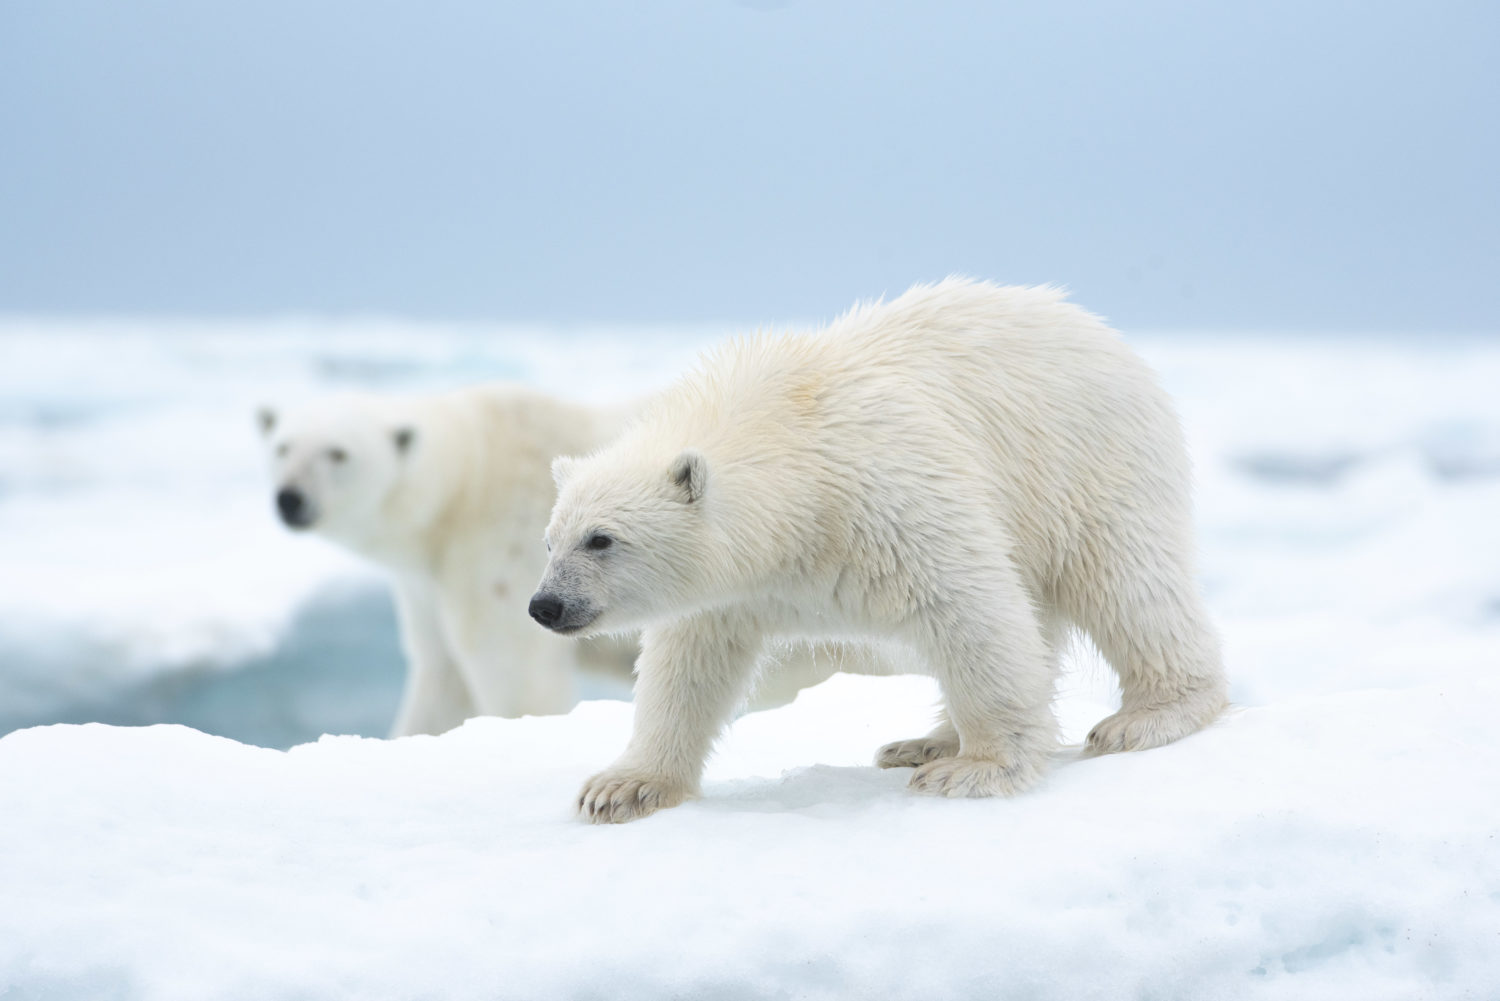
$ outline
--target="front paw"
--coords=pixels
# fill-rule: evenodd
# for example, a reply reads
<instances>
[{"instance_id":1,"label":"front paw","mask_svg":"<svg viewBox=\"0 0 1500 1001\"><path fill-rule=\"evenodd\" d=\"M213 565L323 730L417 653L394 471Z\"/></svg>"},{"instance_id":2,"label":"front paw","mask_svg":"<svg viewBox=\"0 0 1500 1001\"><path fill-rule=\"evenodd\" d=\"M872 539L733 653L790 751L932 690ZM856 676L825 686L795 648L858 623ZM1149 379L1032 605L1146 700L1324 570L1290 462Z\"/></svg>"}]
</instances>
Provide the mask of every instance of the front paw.
<instances>
[{"instance_id":1,"label":"front paw","mask_svg":"<svg viewBox=\"0 0 1500 1001\"><path fill-rule=\"evenodd\" d=\"M592 777L584 785L576 802L579 814L592 823L622 823L648 816L658 810L675 806L686 800L693 790L686 784L662 775L628 769L609 769Z\"/></svg>"}]
</instances>

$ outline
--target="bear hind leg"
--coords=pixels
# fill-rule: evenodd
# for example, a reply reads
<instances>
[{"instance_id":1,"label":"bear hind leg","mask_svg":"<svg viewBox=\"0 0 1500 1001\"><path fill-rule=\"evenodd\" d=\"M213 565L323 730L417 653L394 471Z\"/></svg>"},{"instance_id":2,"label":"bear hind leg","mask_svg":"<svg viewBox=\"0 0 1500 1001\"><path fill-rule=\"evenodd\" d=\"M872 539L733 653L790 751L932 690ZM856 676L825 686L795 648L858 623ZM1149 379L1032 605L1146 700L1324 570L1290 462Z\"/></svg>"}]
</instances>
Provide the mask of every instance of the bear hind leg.
<instances>
[{"instance_id":1,"label":"bear hind leg","mask_svg":"<svg viewBox=\"0 0 1500 1001\"><path fill-rule=\"evenodd\" d=\"M980 594L952 594L932 607L952 610L952 614L926 624L926 648L944 696L948 725L959 741L955 752L919 764L909 783L915 791L951 797L1010 796L1030 788L1041 780L1057 743L1057 724L1051 708L1055 671L1055 648L1012 566L994 567ZM930 738L940 750L948 733L941 726Z\"/></svg>"},{"instance_id":2,"label":"bear hind leg","mask_svg":"<svg viewBox=\"0 0 1500 1001\"><path fill-rule=\"evenodd\" d=\"M1227 691L1218 642L1188 571L1172 574L1143 575L1120 586L1095 588L1079 620L1117 674L1122 692L1121 710L1096 724L1086 738L1084 754L1091 755L1148 749L1170 743L1199 730L1219 716L1227 705Z\"/></svg>"}]
</instances>

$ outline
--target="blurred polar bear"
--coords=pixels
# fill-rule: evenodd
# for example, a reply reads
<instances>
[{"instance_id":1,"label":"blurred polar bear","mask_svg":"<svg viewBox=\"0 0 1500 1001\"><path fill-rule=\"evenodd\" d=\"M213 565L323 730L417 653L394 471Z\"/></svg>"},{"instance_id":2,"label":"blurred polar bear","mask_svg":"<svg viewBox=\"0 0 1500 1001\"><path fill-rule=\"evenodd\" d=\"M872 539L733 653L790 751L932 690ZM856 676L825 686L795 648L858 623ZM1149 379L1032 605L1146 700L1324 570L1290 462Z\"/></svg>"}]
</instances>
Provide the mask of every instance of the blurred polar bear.
<instances>
[{"instance_id":1,"label":"blurred polar bear","mask_svg":"<svg viewBox=\"0 0 1500 1001\"><path fill-rule=\"evenodd\" d=\"M430 395L340 394L282 411L263 407L258 418L270 455L276 511L288 527L328 538L384 568L392 585L408 673L393 736L443 732L476 715L516 716L567 712L576 702L575 684L579 670L606 674L627 683L638 647L634 638L602 638L580 644L537 630L526 612L531 589L547 561L541 540L556 493L549 466L557 455L592 451L621 430L631 415L630 407L593 408L572 404L520 386L492 384ZM847 649L824 646L771 657L750 705L761 708L790 701L797 691L847 666L866 673L892 673L880 656L854 658Z\"/></svg>"},{"instance_id":2,"label":"blurred polar bear","mask_svg":"<svg viewBox=\"0 0 1500 1001\"><path fill-rule=\"evenodd\" d=\"M475 715L514 716L565 712L574 705L575 671L588 666L626 677L634 656L634 644L609 640L576 647L531 628L525 611L530 587L545 561L537 542L554 497L549 465L559 452L591 449L621 427L627 412L579 407L522 387L494 384L429 395L339 394L284 411L261 409L258 422L269 447L277 513L289 528L317 533L380 565L390 575L409 675L392 734L440 733Z\"/></svg>"}]
</instances>

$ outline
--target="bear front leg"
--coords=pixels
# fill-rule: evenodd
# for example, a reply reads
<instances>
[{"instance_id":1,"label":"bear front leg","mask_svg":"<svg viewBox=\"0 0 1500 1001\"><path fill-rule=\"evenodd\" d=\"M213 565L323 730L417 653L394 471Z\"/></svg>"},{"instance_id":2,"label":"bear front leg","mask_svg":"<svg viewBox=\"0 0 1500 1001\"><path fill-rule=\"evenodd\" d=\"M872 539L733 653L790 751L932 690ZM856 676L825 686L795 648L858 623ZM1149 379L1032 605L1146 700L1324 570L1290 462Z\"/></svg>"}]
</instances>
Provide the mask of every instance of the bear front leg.
<instances>
[{"instance_id":1,"label":"bear front leg","mask_svg":"<svg viewBox=\"0 0 1500 1001\"><path fill-rule=\"evenodd\" d=\"M702 770L712 745L747 690L762 638L735 615L707 613L643 633L634 696L635 710L633 735L623 755L609 768L584 783L576 804L581 816L594 823L620 823L643 817L663 808L674 806L697 793Z\"/></svg>"},{"instance_id":2,"label":"bear front leg","mask_svg":"<svg viewBox=\"0 0 1500 1001\"><path fill-rule=\"evenodd\" d=\"M460 725L477 712L472 695L447 646L432 599L416 588L398 586L395 595L402 646L407 660L407 675L399 709L391 731L392 738L419 734L440 734Z\"/></svg>"}]
</instances>

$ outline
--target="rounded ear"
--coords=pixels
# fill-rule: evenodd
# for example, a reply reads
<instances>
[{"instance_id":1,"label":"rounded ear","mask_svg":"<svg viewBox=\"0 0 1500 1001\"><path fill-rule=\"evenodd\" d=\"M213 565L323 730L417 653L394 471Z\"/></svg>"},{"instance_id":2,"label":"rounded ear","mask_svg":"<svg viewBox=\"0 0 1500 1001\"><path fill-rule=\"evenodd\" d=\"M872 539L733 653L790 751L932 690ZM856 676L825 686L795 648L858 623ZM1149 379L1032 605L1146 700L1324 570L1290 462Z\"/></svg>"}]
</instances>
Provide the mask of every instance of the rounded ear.
<instances>
[{"instance_id":1,"label":"rounded ear","mask_svg":"<svg viewBox=\"0 0 1500 1001\"><path fill-rule=\"evenodd\" d=\"M256 412L256 420L260 433L264 436L270 435L275 428L278 418L277 412L268 406L260 406Z\"/></svg>"},{"instance_id":2,"label":"rounded ear","mask_svg":"<svg viewBox=\"0 0 1500 1001\"><path fill-rule=\"evenodd\" d=\"M574 457L566 456L556 456L551 465L551 471L556 489L561 490L574 471L577 461Z\"/></svg>"},{"instance_id":3,"label":"rounded ear","mask_svg":"<svg viewBox=\"0 0 1500 1001\"><path fill-rule=\"evenodd\" d=\"M686 503L694 503L702 497L707 485L708 469L706 458L698 450L689 448L683 451L674 462L670 472L670 479L683 492Z\"/></svg>"},{"instance_id":4,"label":"rounded ear","mask_svg":"<svg viewBox=\"0 0 1500 1001\"><path fill-rule=\"evenodd\" d=\"M409 427L396 428L392 433L392 439L398 453L404 455L409 452L416 438L416 429Z\"/></svg>"}]
</instances>

